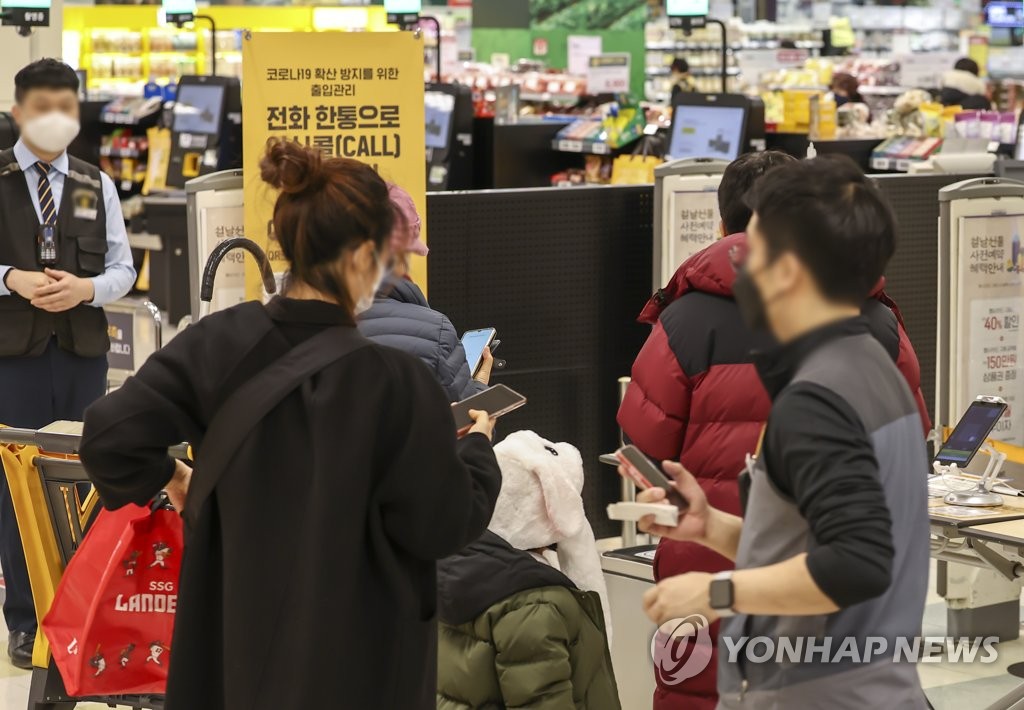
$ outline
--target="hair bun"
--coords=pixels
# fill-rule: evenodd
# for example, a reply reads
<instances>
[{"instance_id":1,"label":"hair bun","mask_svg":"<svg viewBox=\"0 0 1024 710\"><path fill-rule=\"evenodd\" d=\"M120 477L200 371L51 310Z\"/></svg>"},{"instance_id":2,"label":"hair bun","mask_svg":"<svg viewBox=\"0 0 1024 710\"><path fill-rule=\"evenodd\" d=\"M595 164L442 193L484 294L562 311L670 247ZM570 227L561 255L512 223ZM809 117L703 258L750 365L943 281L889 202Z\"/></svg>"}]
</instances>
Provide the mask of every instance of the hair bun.
<instances>
[{"instance_id":1,"label":"hair bun","mask_svg":"<svg viewBox=\"0 0 1024 710\"><path fill-rule=\"evenodd\" d=\"M261 177L265 182L287 194L299 194L323 183L322 156L320 150L307 148L295 142L284 139L272 139L268 141L266 153L260 162Z\"/></svg>"}]
</instances>

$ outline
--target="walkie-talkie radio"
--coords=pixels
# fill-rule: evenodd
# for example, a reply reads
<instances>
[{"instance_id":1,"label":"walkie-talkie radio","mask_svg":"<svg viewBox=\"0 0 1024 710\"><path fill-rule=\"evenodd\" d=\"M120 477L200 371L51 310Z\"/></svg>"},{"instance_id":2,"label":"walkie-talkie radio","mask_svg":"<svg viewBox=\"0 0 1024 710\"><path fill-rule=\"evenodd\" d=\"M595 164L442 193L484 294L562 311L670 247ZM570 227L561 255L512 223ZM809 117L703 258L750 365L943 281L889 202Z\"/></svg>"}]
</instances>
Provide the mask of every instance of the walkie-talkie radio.
<instances>
[{"instance_id":1,"label":"walkie-talkie radio","mask_svg":"<svg viewBox=\"0 0 1024 710\"><path fill-rule=\"evenodd\" d=\"M58 261L57 233L56 225L52 224L41 224L37 232L37 259L40 266L49 267L57 266Z\"/></svg>"}]
</instances>

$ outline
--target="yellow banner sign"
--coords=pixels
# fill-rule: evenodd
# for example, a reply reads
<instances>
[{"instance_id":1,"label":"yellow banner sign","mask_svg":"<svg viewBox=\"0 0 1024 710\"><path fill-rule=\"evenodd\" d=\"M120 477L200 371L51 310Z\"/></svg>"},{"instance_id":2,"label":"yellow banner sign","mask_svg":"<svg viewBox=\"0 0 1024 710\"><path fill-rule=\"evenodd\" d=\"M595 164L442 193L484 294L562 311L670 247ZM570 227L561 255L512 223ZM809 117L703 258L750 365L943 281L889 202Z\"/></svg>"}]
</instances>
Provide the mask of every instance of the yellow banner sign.
<instances>
[{"instance_id":1,"label":"yellow banner sign","mask_svg":"<svg viewBox=\"0 0 1024 710\"><path fill-rule=\"evenodd\" d=\"M320 32L314 33L245 33L243 44L243 97L245 233L267 251L277 275L287 270L287 263L270 230L276 192L260 180L259 162L269 139L279 137L320 149L326 156L352 158L371 164L385 180L401 185L412 196L425 222L425 132L422 40L408 32L376 33ZM252 264L247 265L247 296L252 299L262 295L261 279ZM412 262L412 278L425 287L426 271L422 258Z\"/></svg>"}]
</instances>

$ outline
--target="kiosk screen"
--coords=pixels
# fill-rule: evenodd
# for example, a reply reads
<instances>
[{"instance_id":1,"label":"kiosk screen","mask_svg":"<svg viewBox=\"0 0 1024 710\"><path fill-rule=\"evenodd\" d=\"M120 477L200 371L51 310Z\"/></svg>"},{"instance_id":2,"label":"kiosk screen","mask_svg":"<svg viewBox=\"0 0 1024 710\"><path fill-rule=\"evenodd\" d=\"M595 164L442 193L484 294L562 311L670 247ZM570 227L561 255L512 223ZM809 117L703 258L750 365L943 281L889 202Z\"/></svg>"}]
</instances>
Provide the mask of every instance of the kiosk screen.
<instances>
[{"instance_id":1,"label":"kiosk screen","mask_svg":"<svg viewBox=\"0 0 1024 710\"><path fill-rule=\"evenodd\" d=\"M441 150L447 149L450 141L452 116L454 111L455 98L452 94L436 91L425 91L426 147Z\"/></svg>"},{"instance_id":2,"label":"kiosk screen","mask_svg":"<svg viewBox=\"0 0 1024 710\"><path fill-rule=\"evenodd\" d=\"M673 121L669 154L673 159L694 158L710 158L731 161L737 158L740 153L746 115L746 110L741 107L680 105L675 106L673 110Z\"/></svg>"},{"instance_id":3,"label":"kiosk screen","mask_svg":"<svg viewBox=\"0 0 1024 710\"><path fill-rule=\"evenodd\" d=\"M183 83L179 85L174 111L173 130L178 133L191 133L215 135L219 133L225 92L225 87L220 85L203 85L188 83Z\"/></svg>"}]
</instances>

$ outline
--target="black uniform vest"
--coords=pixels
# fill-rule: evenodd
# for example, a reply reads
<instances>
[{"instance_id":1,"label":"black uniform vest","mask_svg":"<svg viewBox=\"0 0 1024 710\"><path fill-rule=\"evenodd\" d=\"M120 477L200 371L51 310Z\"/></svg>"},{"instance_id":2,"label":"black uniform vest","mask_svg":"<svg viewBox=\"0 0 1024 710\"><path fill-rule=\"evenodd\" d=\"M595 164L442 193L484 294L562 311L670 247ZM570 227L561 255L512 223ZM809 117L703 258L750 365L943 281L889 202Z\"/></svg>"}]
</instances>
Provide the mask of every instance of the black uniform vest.
<instances>
[{"instance_id":1,"label":"black uniform vest","mask_svg":"<svg viewBox=\"0 0 1024 710\"><path fill-rule=\"evenodd\" d=\"M33 307L27 300L16 294L0 297L0 357L42 355L50 338L56 336L60 348L84 357L103 356L109 348L106 316L102 308L81 304L66 312L54 314ZM104 272L107 247L106 220L100 173L96 167L69 156L69 166L58 211L58 269L83 277L97 276ZM23 271L42 271L37 260L36 234L40 221L36 213L25 177L14 155L13 148L0 153L0 263ZM86 219L91 213L94 208L96 219Z\"/></svg>"}]
</instances>

